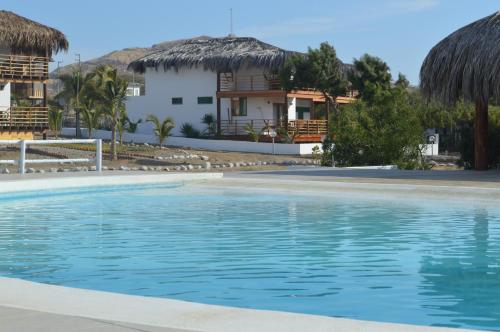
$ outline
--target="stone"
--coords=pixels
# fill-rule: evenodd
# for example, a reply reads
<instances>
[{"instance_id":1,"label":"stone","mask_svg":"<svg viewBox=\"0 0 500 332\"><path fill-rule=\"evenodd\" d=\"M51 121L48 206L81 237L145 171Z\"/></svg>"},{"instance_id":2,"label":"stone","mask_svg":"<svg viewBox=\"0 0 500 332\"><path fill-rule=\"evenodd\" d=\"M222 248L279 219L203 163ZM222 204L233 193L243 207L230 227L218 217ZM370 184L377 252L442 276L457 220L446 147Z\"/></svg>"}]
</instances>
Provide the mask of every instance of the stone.
<instances>
[{"instance_id":1,"label":"stone","mask_svg":"<svg viewBox=\"0 0 500 332\"><path fill-rule=\"evenodd\" d=\"M204 163L203 168L207 169L207 170L211 169L211 163L207 161L207 162Z\"/></svg>"},{"instance_id":2,"label":"stone","mask_svg":"<svg viewBox=\"0 0 500 332\"><path fill-rule=\"evenodd\" d=\"M195 169L199 169L197 170L204 168L200 165L197 165L196 164Z\"/></svg>"},{"instance_id":3,"label":"stone","mask_svg":"<svg viewBox=\"0 0 500 332\"><path fill-rule=\"evenodd\" d=\"M0 173L3 174L9 174L10 172L8 168L3 168Z\"/></svg>"},{"instance_id":4,"label":"stone","mask_svg":"<svg viewBox=\"0 0 500 332\"><path fill-rule=\"evenodd\" d=\"M165 159L161 156L157 156L156 159L161 160Z\"/></svg>"},{"instance_id":5,"label":"stone","mask_svg":"<svg viewBox=\"0 0 500 332\"><path fill-rule=\"evenodd\" d=\"M26 171L26 173L35 173L35 169L33 168L27 168Z\"/></svg>"},{"instance_id":6,"label":"stone","mask_svg":"<svg viewBox=\"0 0 500 332\"><path fill-rule=\"evenodd\" d=\"M180 169L184 171L188 170L188 167L184 165L179 166L182 168Z\"/></svg>"},{"instance_id":7,"label":"stone","mask_svg":"<svg viewBox=\"0 0 500 332\"><path fill-rule=\"evenodd\" d=\"M90 166L89 170L92 171L96 171L97 169L97 167L95 166Z\"/></svg>"},{"instance_id":8,"label":"stone","mask_svg":"<svg viewBox=\"0 0 500 332\"><path fill-rule=\"evenodd\" d=\"M181 169L181 167L179 166L175 166L175 168L173 168L177 171L180 171Z\"/></svg>"},{"instance_id":9,"label":"stone","mask_svg":"<svg viewBox=\"0 0 500 332\"><path fill-rule=\"evenodd\" d=\"M82 169L83 172L85 172L89 171L89 168L85 166L83 166Z\"/></svg>"},{"instance_id":10,"label":"stone","mask_svg":"<svg viewBox=\"0 0 500 332\"><path fill-rule=\"evenodd\" d=\"M51 168L50 167L49 172L54 173L58 172L58 169L56 168Z\"/></svg>"},{"instance_id":11,"label":"stone","mask_svg":"<svg viewBox=\"0 0 500 332\"><path fill-rule=\"evenodd\" d=\"M104 171L110 169L106 166L102 166L102 170Z\"/></svg>"},{"instance_id":12,"label":"stone","mask_svg":"<svg viewBox=\"0 0 500 332\"><path fill-rule=\"evenodd\" d=\"M131 170L127 167L123 165L122 164L119 168L119 170L124 171L128 171Z\"/></svg>"},{"instance_id":13,"label":"stone","mask_svg":"<svg viewBox=\"0 0 500 332\"><path fill-rule=\"evenodd\" d=\"M38 172L36 173L44 174L45 172L45 170L41 169L36 171Z\"/></svg>"},{"instance_id":14,"label":"stone","mask_svg":"<svg viewBox=\"0 0 500 332\"><path fill-rule=\"evenodd\" d=\"M193 170L194 168L194 166L190 164L186 167L190 170Z\"/></svg>"},{"instance_id":15,"label":"stone","mask_svg":"<svg viewBox=\"0 0 500 332\"><path fill-rule=\"evenodd\" d=\"M200 159L204 161L208 161L209 159L209 157L204 155L200 156Z\"/></svg>"},{"instance_id":16,"label":"stone","mask_svg":"<svg viewBox=\"0 0 500 332\"><path fill-rule=\"evenodd\" d=\"M236 162L235 165L235 167L239 168L241 165L239 162Z\"/></svg>"},{"instance_id":17,"label":"stone","mask_svg":"<svg viewBox=\"0 0 500 332\"><path fill-rule=\"evenodd\" d=\"M168 172L171 170L167 167L166 167L162 170Z\"/></svg>"},{"instance_id":18,"label":"stone","mask_svg":"<svg viewBox=\"0 0 500 332\"><path fill-rule=\"evenodd\" d=\"M234 164L233 163L229 163L228 166L229 168L233 168L234 166Z\"/></svg>"},{"instance_id":19,"label":"stone","mask_svg":"<svg viewBox=\"0 0 500 332\"><path fill-rule=\"evenodd\" d=\"M142 171L148 171L148 167L143 165L142 167L141 165L139 169Z\"/></svg>"}]
</instances>

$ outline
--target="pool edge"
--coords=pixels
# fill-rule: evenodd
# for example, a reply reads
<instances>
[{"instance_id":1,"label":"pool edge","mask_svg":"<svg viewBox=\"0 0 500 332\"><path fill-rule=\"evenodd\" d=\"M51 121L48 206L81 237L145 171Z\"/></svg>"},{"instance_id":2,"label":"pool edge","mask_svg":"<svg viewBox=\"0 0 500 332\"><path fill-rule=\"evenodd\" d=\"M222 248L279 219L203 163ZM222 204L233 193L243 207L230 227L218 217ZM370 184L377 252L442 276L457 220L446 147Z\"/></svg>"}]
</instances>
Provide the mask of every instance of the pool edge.
<instances>
[{"instance_id":1,"label":"pool edge","mask_svg":"<svg viewBox=\"0 0 500 332\"><path fill-rule=\"evenodd\" d=\"M36 283L15 278L8 278L0 277L0 306L37 311L46 313L88 318L168 328L201 331L242 331L278 332L321 331L409 331L473 331L467 330L377 322L275 311L246 309L212 305L161 298L137 296Z\"/></svg>"}]
</instances>

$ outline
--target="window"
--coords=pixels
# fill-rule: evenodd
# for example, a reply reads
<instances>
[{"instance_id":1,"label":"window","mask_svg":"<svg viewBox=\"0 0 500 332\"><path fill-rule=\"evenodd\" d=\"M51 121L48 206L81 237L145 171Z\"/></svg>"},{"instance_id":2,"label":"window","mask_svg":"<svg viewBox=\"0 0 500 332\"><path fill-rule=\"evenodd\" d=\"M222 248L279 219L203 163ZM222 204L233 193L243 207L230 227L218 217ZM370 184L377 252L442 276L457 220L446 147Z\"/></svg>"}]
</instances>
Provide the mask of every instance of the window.
<instances>
[{"instance_id":1,"label":"window","mask_svg":"<svg viewBox=\"0 0 500 332\"><path fill-rule=\"evenodd\" d=\"M211 97L198 97L198 104L213 104L213 97L209 96Z\"/></svg>"},{"instance_id":2,"label":"window","mask_svg":"<svg viewBox=\"0 0 500 332\"><path fill-rule=\"evenodd\" d=\"M245 97L242 97L238 98L232 99L231 104L231 110L232 116L247 116L247 98Z\"/></svg>"},{"instance_id":3,"label":"window","mask_svg":"<svg viewBox=\"0 0 500 332\"><path fill-rule=\"evenodd\" d=\"M181 97L173 97L172 100L172 105L182 105L183 103L183 98Z\"/></svg>"}]
</instances>

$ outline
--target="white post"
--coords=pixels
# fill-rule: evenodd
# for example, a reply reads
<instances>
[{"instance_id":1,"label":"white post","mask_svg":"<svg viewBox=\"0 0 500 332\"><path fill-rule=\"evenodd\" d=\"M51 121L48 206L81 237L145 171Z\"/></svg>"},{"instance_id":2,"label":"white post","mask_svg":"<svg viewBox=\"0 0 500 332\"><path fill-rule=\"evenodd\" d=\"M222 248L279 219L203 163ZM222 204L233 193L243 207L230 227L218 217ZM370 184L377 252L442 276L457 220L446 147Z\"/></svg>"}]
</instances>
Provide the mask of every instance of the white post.
<instances>
[{"instance_id":1,"label":"white post","mask_svg":"<svg viewBox=\"0 0 500 332\"><path fill-rule=\"evenodd\" d=\"M19 165L19 173L21 174L25 174L25 169L26 151L26 144L25 140L21 140L19 146L20 146Z\"/></svg>"},{"instance_id":2,"label":"white post","mask_svg":"<svg viewBox=\"0 0 500 332\"><path fill-rule=\"evenodd\" d=\"M275 139L276 138L272 137L272 154L275 155Z\"/></svg>"},{"instance_id":3,"label":"white post","mask_svg":"<svg viewBox=\"0 0 500 332\"><path fill-rule=\"evenodd\" d=\"M96 171L101 172L102 172L102 139L96 139Z\"/></svg>"}]
</instances>

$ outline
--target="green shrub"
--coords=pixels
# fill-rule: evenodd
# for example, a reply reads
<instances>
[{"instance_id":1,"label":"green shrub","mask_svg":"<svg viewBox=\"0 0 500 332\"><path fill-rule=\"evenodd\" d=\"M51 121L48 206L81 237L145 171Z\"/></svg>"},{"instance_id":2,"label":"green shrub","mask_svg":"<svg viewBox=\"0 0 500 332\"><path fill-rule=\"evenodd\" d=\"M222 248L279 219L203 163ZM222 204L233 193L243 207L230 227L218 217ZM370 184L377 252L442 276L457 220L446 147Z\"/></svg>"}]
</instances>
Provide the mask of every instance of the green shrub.
<instances>
[{"instance_id":1,"label":"green shrub","mask_svg":"<svg viewBox=\"0 0 500 332\"><path fill-rule=\"evenodd\" d=\"M182 134L186 137L191 138L198 138L200 135L200 131L194 127L191 123L183 123L180 130Z\"/></svg>"},{"instance_id":2,"label":"green shrub","mask_svg":"<svg viewBox=\"0 0 500 332\"><path fill-rule=\"evenodd\" d=\"M391 91L375 97L369 104L361 100L346 107L341 111L334 114L330 126L330 134L323 144L323 156L322 160L324 165L332 165L332 152L335 159L335 163L340 166L406 164L406 168L412 165L419 165L421 161L421 154L420 145L424 143L424 129L420 121L418 112L410 105L407 92L396 88Z\"/></svg>"}]
</instances>

